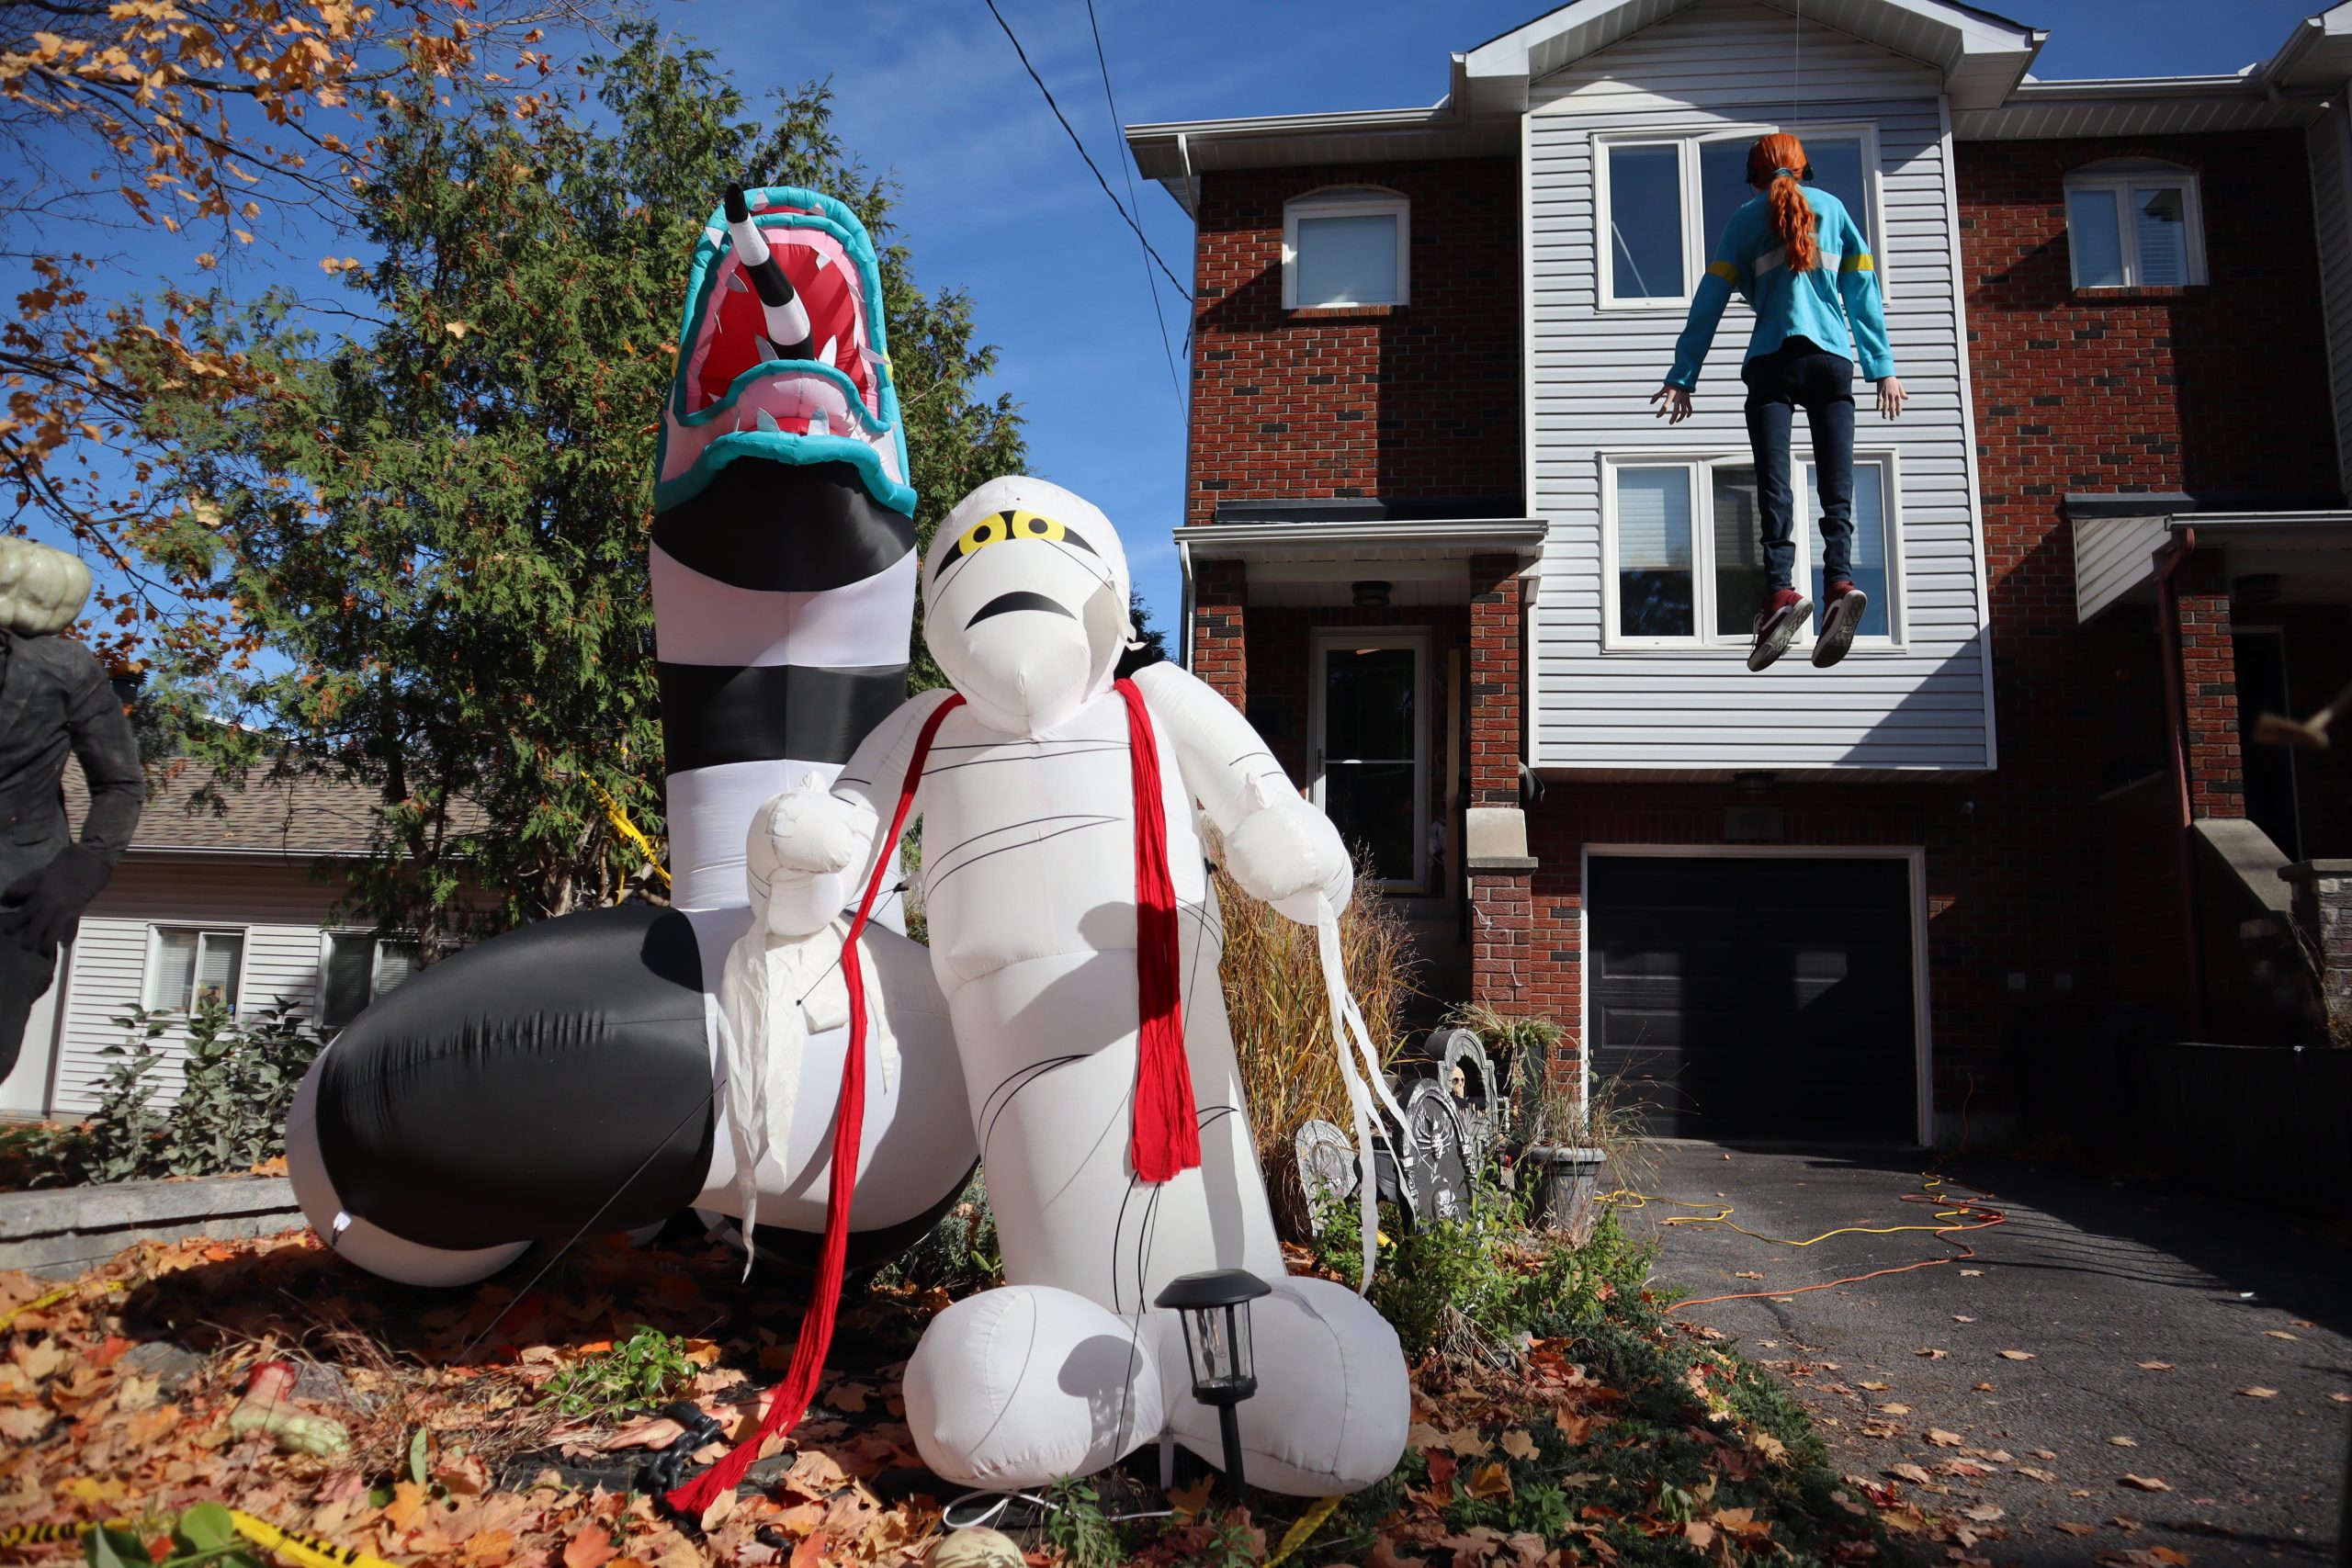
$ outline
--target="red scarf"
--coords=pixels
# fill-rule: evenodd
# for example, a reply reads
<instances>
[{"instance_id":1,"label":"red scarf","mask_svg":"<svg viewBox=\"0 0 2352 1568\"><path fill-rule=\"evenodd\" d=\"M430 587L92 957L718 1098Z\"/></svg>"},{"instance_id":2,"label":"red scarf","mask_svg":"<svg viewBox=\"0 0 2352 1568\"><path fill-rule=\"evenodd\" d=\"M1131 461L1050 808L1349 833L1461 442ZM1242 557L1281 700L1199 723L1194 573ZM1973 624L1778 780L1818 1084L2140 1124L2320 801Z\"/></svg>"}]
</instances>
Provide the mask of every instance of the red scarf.
<instances>
[{"instance_id":1,"label":"red scarf","mask_svg":"<svg viewBox=\"0 0 2352 1568\"><path fill-rule=\"evenodd\" d=\"M1201 1164L1195 1102L1183 1046L1178 919L1155 734L1143 697L1131 681L1114 682L1127 709L1135 818L1140 1050L1130 1158L1139 1178L1155 1184ZM928 716L920 731L889 828L847 936L842 960L849 998L850 1034L831 1156L828 1213L815 1283L788 1369L756 1430L699 1477L666 1494L666 1501L681 1513L697 1517L723 1492L736 1488L769 1437L792 1429L812 1402L829 1347L843 1282L850 1213L862 1144L867 1021L859 940L871 916L941 723L965 698L953 694Z\"/></svg>"}]
</instances>

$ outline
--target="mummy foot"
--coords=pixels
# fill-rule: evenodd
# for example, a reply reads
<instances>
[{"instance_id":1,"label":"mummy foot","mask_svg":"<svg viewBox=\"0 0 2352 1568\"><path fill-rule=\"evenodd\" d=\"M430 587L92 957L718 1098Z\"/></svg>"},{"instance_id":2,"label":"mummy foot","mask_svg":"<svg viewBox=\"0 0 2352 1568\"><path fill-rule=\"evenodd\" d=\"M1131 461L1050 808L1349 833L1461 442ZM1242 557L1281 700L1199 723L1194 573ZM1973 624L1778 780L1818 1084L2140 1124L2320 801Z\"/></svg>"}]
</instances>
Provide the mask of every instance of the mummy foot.
<instances>
[{"instance_id":1,"label":"mummy foot","mask_svg":"<svg viewBox=\"0 0 2352 1568\"><path fill-rule=\"evenodd\" d=\"M1134 1325L1083 1296L1047 1286L1012 1286L983 1292L950 1306L931 1323L908 1366L903 1385L907 1416L918 1450L933 1472L957 1484L991 1490L1035 1487L1065 1475L1084 1475L1102 1470L1161 1429L1166 1409L1152 1321L1146 1319L1140 1344Z\"/></svg>"},{"instance_id":2,"label":"mummy foot","mask_svg":"<svg viewBox=\"0 0 2352 1568\"><path fill-rule=\"evenodd\" d=\"M1272 1281L1272 1292L1250 1304L1258 1393L1238 1408L1247 1481L1253 1487L1311 1498L1359 1491L1389 1475L1401 1458L1411 1415L1407 1367L1395 1331L1374 1308L1344 1286L1320 1278L1290 1277ZM1170 1419L1180 1443L1212 1464L1223 1465L1217 1412L1180 1394L1170 1401ZM1163 1380L1179 1391L1189 1385L1181 1327L1172 1319L1163 1325Z\"/></svg>"}]
</instances>

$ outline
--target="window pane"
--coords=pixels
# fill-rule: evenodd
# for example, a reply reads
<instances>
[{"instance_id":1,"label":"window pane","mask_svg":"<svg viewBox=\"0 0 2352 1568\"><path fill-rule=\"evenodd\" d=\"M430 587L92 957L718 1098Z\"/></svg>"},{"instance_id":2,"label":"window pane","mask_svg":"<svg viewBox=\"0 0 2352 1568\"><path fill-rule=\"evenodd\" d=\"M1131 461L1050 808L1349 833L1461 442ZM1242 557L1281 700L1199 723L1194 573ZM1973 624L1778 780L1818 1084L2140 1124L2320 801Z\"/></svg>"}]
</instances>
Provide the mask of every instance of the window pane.
<instances>
[{"instance_id":1,"label":"window pane","mask_svg":"<svg viewBox=\"0 0 2352 1568\"><path fill-rule=\"evenodd\" d=\"M1331 648L1327 652L1324 716L1326 758L1329 761L1360 760L1410 761L1415 755L1415 650L1409 648L1377 648L1360 649Z\"/></svg>"},{"instance_id":2,"label":"window pane","mask_svg":"<svg viewBox=\"0 0 2352 1568\"><path fill-rule=\"evenodd\" d=\"M1328 766L1325 775L1325 811L1345 843L1365 850L1379 876L1385 880L1409 881L1415 874L1415 765L1409 761L1376 763L1340 763Z\"/></svg>"},{"instance_id":3,"label":"window pane","mask_svg":"<svg viewBox=\"0 0 2352 1568\"><path fill-rule=\"evenodd\" d=\"M1714 558L1714 634L1724 637L1747 637L1752 632L1754 616L1766 599L1769 576L1762 551L1756 472L1752 466L1715 466L1711 471Z\"/></svg>"},{"instance_id":4,"label":"window pane","mask_svg":"<svg viewBox=\"0 0 2352 1568\"><path fill-rule=\"evenodd\" d=\"M1703 236L1711 258L1732 215L1756 194L1747 184L1745 175L1748 140L1717 140L1700 143L1700 167L1703 218Z\"/></svg>"},{"instance_id":5,"label":"window pane","mask_svg":"<svg viewBox=\"0 0 2352 1568\"><path fill-rule=\"evenodd\" d=\"M417 947L413 941L385 940L377 943L372 998L380 998L401 984L414 973L416 967Z\"/></svg>"},{"instance_id":6,"label":"window pane","mask_svg":"<svg viewBox=\"0 0 2352 1568\"><path fill-rule=\"evenodd\" d=\"M2135 187L2132 192L2138 265L2138 287L2176 287L2188 284L2185 193L2181 186Z\"/></svg>"},{"instance_id":7,"label":"window pane","mask_svg":"<svg viewBox=\"0 0 2352 1568\"><path fill-rule=\"evenodd\" d=\"M1680 202L1679 148L1672 146L1625 146L1608 149L1610 220L1611 229L1610 286L1611 294L1618 299L1678 298L1686 292L1683 270L1683 218Z\"/></svg>"},{"instance_id":8,"label":"window pane","mask_svg":"<svg viewBox=\"0 0 2352 1568\"><path fill-rule=\"evenodd\" d=\"M1844 204L1867 239L1875 243L1862 159L1862 144L1859 138L1804 139L1807 155L1815 169L1814 184L1835 196Z\"/></svg>"},{"instance_id":9,"label":"window pane","mask_svg":"<svg viewBox=\"0 0 2352 1568\"><path fill-rule=\"evenodd\" d=\"M359 1013L370 998L370 978L374 942L371 937L349 935L330 936L324 994L322 1002L322 1021L328 1027L342 1027Z\"/></svg>"},{"instance_id":10,"label":"window pane","mask_svg":"<svg viewBox=\"0 0 2352 1568\"><path fill-rule=\"evenodd\" d=\"M1679 466L1668 468L1623 468L1615 470L1620 635L1640 637L1690 637L1694 633L1691 522L1689 469Z\"/></svg>"},{"instance_id":11,"label":"window pane","mask_svg":"<svg viewBox=\"0 0 2352 1568\"><path fill-rule=\"evenodd\" d=\"M2075 288L2121 287L2125 283L2117 207L2117 193L2110 189L2070 191L2067 196L2067 222Z\"/></svg>"},{"instance_id":12,"label":"window pane","mask_svg":"<svg viewBox=\"0 0 2352 1568\"><path fill-rule=\"evenodd\" d=\"M1302 216L1296 220L1295 288L1297 306L1304 308L1324 305L1395 303L1397 299L1396 256L1397 218L1393 213L1356 216L1313 218Z\"/></svg>"},{"instance_id":13,"label":"window pane","mask_svg":"<svg viewBox=\"0 0 2352 1568\"><path fill-rule=\"evenodd\" d=\"M1885 513L1885 464L1871 461L1857 461L1852 512L1854 533L1851 547L1851 581L1870 597L1857 635L1865 637L1891 636L1891 589ZM1812 561L1812 596L1816 607L1813 628L1819 633L1819 610L1826 589L1820 526L1822 513L1814 468L1809 464L1804 468L1807 541Z\"/></svg>"},{"instance_id":14,"label":"window pane","mask_svg":"<svg viewBox=\"0 0 2352 1568\"><path fill-rule=\"evenodd\" d=\"M208 931L201 936L198 948L192 1008L212 1000L233 1011L237 1004L237 982L243 950L243 937L239 934Z\"/></svg>"},{"instance_id":15,"label":"window pane","mask_svg":"<svg viewBox=\"0 0 2352 1568\"><path fill-rule=\"evenodd\" d=\"M198 934L193 931L164 931L158 932L146 1003L150 1009L177 1010L187 1008L196 964Z\"/></svg>"}]
</instances>

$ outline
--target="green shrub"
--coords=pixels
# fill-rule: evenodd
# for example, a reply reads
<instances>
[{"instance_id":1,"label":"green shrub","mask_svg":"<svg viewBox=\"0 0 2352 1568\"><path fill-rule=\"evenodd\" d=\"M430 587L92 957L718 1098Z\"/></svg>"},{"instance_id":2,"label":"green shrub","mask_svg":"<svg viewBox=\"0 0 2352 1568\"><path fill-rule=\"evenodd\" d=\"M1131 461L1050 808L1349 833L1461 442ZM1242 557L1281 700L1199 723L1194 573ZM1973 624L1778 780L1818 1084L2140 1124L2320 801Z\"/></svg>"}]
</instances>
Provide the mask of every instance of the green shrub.
<instances>
[{"instance_id":1,"label":"green shrub","mask_svg":"<svg viewBox=\"0 0 2352 1568\"><path fill-rule=\"evenodd\" d=\"M682 1339L639 1324L629 1337L605 1351L586 1356L548 1381L542 1393L566 1416L605 1420L657 1408L691 1390L698 1370Z\"/></svg>"},{"instance_id":2,"label":"green shrub","mask_svg":"<svg viewBox=\"0 0 2352 1568\"><path fill-rule=\"evenodd\" d=\"M101 1052L109 1060L97 1083L98 1106L81 1125L46 1133L37 1155L44 1184L217 1175L244 1171L284 1152L284 1128L302 1077L324 1041L282 998L250 1020L241 1020L216 1001L207 1001L186 1020L180 1089L171 1098L162 1074L169 1055L161 1042L181 1024L177 1015L138 1009L113 1021L129 1037Z\"/></svg>"}]
</instances>

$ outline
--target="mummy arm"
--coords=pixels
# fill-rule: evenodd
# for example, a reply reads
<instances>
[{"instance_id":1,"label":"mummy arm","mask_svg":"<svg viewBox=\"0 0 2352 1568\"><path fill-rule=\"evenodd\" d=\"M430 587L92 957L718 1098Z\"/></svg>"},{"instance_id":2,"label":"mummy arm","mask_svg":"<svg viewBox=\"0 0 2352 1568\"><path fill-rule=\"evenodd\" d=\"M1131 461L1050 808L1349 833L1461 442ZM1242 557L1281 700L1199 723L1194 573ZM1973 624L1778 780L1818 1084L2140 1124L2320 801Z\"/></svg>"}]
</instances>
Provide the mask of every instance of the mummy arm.
<instances>
[{"instance_id":1,"label":"mummy arm","mask_svg":"<svg viewBox=\"0 0 2352 1568\"><path fill-rule=\"evenodd\" d=\"M1313 920L1315 894L1329 897L1335 909L1345 908L1352 887L1352 867L1345 846L1325 815L1302 798L1264 742L1240 713L1207 684L1169 662L1140 670L1133 679L1150 710L1170 736L1186 790L1198 800L1225 840L1227 868L1247 892L1267 900L1295 919Z\"/></svg>"}]
</instances>

